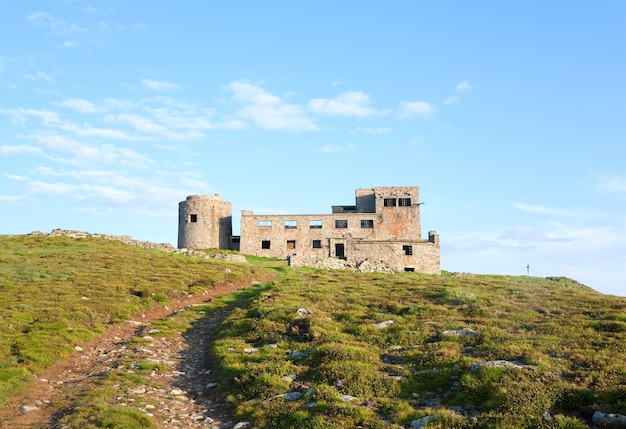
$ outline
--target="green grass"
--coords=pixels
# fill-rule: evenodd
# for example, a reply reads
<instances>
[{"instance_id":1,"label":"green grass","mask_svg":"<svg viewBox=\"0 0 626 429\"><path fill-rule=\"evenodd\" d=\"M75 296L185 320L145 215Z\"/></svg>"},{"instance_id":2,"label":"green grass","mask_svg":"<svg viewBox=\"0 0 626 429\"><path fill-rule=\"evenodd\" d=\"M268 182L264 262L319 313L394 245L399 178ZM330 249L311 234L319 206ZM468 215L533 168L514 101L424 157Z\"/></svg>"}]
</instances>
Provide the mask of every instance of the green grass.
<instances>
[{"instance_id":1,"label":"green grass","mask_svg":"<svg viewBox=\"0 0 626 429\"><path fill-rule=\"evenodd\" d=\"M535 427L568 428L584 427L594 410L626 414L626 330L624 326L625 298L605 296L570 279L496 276L435 276L411 273L388 275L302 269L284 271L268 291L249 306L235 311L223 325L211 352L220 363L223 392L240 416L253 419L259 427L407 427L413 419L436 413L432 427L480 428L485 427ZM528 366L532 369L486 368L472 370L472 364L494 360L507 360ZM442 334L446 330L469 328L480 334L469 338ZM299 399L287 400L279 395L291 392L303 393ZM377 328L375 323L393 321L387 328ZM244 352L254 346L256 353Z\"/></svg>"},{"instance_id":2,"label":"green grass","mask_svg":"<svg viewBox=\"0 0 626 429\"><path fill-rule=\"evenodd\" d=\"M286 267L285 261L249 257L249 266L160 253L105 240L22 237L1 237L0 246L0 401L4 401L43 369L69 352L72 346L104 331L111 324L126 320L132 313L165 303L173 294L198 292L220 281L236 281L272 271L276 279L186 310L152 325L164 336L190 329L195 322L226 306L233 308L207 350L218 363L218 392L231 404L235 418L252 421L256 428L409 428L411 420L434 415L429 428L587 428L594 410L626 415L626 298L603 295L571 279L480 275L459 277L446 272L439 276L415 273L371 274ZM96 385L75 394L77 406L60 422L69 427L157 427L145 415L128 409L121 413L114 402L116 385L149 384L148 374L155 369L149 362L137 362L135 372L109 371ZM472 364L503 359L527 366L522 369L480 367L474 370ZM443 332L468 328L475 332L476 336L454 336ZM284 394L299 392L289 400Z\"/></svg>"},{"instance_id":3,"label":"green grass","mask_svg":"<svg viewBox=\"0 0 626 429\"><path fill-rule=\"evenodd\" d=\"M37 374L68 355L74 347L103 332L108 326L128 320L134 314L164 304L175 295L199 293L222 281L236 282L259 275L264 269L254 266L185 256L126 245L118 241L102 239L78 239L61 237L0 236L0 382L0 405L4 404Z\"/></svg>"}]
</instances>

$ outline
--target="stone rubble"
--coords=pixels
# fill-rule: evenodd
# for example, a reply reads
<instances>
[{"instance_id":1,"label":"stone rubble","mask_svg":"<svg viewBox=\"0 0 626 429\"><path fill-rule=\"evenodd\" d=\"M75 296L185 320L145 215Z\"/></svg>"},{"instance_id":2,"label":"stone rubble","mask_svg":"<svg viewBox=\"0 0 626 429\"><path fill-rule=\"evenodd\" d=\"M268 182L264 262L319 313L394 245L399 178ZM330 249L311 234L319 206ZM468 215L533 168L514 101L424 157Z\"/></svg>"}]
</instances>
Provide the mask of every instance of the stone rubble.
<instances>
[{"instance_id":1,"label":"stone rubble","mask_svg":"<svg viewBox=\"0 0 626 429\"><path fill-rule=\"evenodd\" d=\"M198 256L207 259L224 259L234 262L243 263L247 262L245 256L238 254L220 254L222 253L213 254L193 249L184 248L178 249L168 243L155 243L147 241L136 240L127 235L120 236L97 233L92 233L73 230L55 229L48 233L37 231L32 232L27 236L40 237L68 237L80 239L83 238L99 238L120 241L126 244L139 247L187 255Z\"/></svg>"}]
</instances>

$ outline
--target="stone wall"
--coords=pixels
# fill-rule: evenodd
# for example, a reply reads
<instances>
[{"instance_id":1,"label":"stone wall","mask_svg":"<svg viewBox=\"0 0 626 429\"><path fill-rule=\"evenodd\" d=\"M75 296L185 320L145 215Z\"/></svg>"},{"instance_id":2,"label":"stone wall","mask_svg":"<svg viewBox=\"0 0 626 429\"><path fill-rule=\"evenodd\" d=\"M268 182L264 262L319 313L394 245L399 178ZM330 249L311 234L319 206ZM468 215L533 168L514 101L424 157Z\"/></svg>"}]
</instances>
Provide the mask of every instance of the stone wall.
<instances>
[{"instance_id":1,"label":"stone wall","mask_svg":"<svg viewBox=\"0 0 626 429\"><path fill-rule=\"evenodd\" d=\"M334 243L356 235L365 238L374 238L376 233L375 228L361 228L361 220L369 220L376 222L376 214L336 214L314 215L255 215L250 211L243 211L241 219L240 253L267 257L286 258L294 254L305 254L316 257L335 256ZM346 228L337 228L334 221L346 221ZM313 248L313 240L318 240L321 247ZM269 249L263 249L263 242L269 242Z\"/></svg>"},{"instance_id":2,"label":"stone wall","mask_svg":"<svg viewBox=\"0 0 626 429\"><path fill-rule=\"evenodd\" d=\"M245 256L237 254L225 254L209 253L197 250L185 248L176 248L168 243L156 243L145 241L135 240L126 235L120 236L71 230L56 229L48 233L36 231L25 235L36 237L67 237L79 239L84 238L89 238L104 239L120 241L128 245L174 253L202 257L206 259L222 259L240 263L247 263Z\"/></svg>"}]
</instances>

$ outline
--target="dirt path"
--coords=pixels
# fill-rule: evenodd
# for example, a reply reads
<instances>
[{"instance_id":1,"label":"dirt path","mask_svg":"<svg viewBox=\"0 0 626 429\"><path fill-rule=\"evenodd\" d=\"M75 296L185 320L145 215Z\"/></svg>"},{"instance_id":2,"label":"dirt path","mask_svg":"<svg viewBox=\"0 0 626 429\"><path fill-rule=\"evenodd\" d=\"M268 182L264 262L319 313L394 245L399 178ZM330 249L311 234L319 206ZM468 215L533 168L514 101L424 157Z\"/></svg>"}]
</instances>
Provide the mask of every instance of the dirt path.
<instances>
[{"instance_id":1,"label":"dirt path","mask_svg":"<svg viewBox=\"0 0 626 429\"><path fill-rule=\"evenodd\" d=\"M206 348L212 333L227 316L231 309L222 309L211 316L195 323L192 329L168 337L152 335L151 323L169 317L186 308L238 290L258 281L237 284L227 283L216 286L202 294L182 297L171 300L167 305L135 316L131 321L116 326L100 336L82 345L67 359L57 364L44 373L37 375L37 380L22 393L11 400L0 412L0 428L50 428L61 427L55 423L69 410L55 408L55 404L70 404L78 388L87 388L100 376L112 368L120 369L120 363L136 360L155 362L167 369L149 374L150 384L121 390L115 401L117 405L135 408L154 418L164 428L229 428L234 426L245 427L245 422L233 422L226 406L218 401L211 386L212 363L206 360ZM142 347L127 347L132 337L142 337Z\"/></svg>"}]
</instances>

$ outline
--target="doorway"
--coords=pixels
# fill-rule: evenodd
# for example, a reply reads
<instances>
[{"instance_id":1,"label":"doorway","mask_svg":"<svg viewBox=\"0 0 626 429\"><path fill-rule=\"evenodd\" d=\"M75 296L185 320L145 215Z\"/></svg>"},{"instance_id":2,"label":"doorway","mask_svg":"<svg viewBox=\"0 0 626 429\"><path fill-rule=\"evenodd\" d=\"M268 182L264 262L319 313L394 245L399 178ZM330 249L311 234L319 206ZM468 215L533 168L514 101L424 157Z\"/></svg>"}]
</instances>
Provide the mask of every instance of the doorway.
<instances>
[{"instance_id":1,"label":"doorway","mask_svg":"<svg viewBox=\"0 0 626 429\"><path fill-rule=\"evenodd\" d=\"M336 243L335 246L335 256L341 258L345 258L345 248L344 243Z\"/></svg>"}]
</instances>

